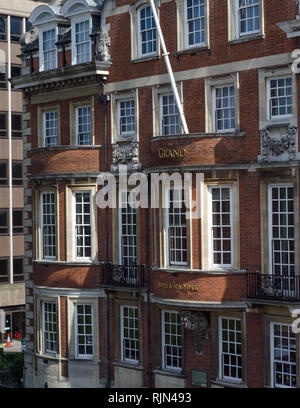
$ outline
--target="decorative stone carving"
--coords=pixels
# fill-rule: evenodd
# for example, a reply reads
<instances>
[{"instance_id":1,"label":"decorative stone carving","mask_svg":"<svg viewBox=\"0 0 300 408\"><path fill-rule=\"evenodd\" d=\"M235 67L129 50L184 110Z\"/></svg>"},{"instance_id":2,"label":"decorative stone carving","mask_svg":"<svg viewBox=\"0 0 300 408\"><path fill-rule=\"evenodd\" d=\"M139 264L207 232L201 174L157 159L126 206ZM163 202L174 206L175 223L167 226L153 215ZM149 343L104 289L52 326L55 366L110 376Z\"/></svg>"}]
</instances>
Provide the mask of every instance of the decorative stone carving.
<instances>
[{"instance_id":1,"label":"decorative stone carving","mask_svg":"<svg viewBox=\"0 0 300 408\"><path fill-rule=\"evenodd\" d=\"M129 142L121 142L112 144L112 154L113 162L111 168L112 172L116 172L119 165L126 165L129 171L135 171L140 169L139 156L139 146L138 142L133 141Z\"/></svg>"},{"instance_id":2,"label":"decorative stone carving","mask_svg":"<svg viewBox=\"0 0 300 408\"><path fill-rule=\"evenodd\" d=\"M110 38L107 31L104 27L100 27L100 30L97 35L96 40L96 58L102 61L110 61L111 57L109 53L109 48L111 44Z\"/></svg>"},{"instance_id":3,"label":"decorative stone carving","mask_svg":"<svg viewBox=\"0 0 300 408\"><path fill-rule=\"evenodd\" d=\"M300 19L300 0L296 0L296 3L298 7L298 10L297 19Z\"/></svg>"},{"instance_id":4,"label":"decorative stone carving","mask_svg":"<svg viewBox=\"0 0 300 408\"><path fill-rule=\"evenodd\" d=\"M207 339L208 337L209 324L207 318L203 312L197 312L183 311L180 312L181 322L185 330L189 331L193 337L194 341L195 351L200 354L202 354L202 348L203 340Z\"/></svg>"},{"instance_id":5,"label":"decorative stone carving","mask_svg":"<svg viewBox=\"0 0 300 408\"><path fill-rule=\"evenodd\" d=\"M29 47L31 45L36 41L38 40L38 28L36 27L32 27L29 31L23 34L22 35L20 41L22 49L25 48Z\"/></svg>"},{"instance_id":6,"label":"decorative stone carving","mask_svg":"<svg viewBox=\"0 0 300 408\"><path fill-rule=\"evenodd\" d=\"M262 148L262 157L263 161L269 162L271 160L271 156L279 156L286 152L289 156L289 160L294 160L296 155L296 143L297 127L289 127L285 133L282 133L280 138L271 137L270 132L268 129L261 130Z\"/></svg>"}]
</instances>

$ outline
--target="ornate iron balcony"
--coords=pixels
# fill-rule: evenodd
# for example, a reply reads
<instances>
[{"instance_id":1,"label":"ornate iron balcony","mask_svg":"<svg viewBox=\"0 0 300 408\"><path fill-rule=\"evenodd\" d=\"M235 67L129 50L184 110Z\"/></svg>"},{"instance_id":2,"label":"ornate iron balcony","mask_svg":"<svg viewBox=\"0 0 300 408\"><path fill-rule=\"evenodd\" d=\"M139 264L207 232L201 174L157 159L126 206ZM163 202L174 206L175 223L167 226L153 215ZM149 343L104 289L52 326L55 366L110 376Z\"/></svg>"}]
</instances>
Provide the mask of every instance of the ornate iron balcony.
<instances>
[{"instance_id":1,"label":"ornate iron balcony","mask_svg":"<svg viewBox=\"0 0 300 408\"><path fill-rule=\"evenodd\" d=\"M251 299L257 299L277 301L298 302L300 301L300 276L290 276L270 274L252 273L247 273L247 297Z\"/></svg>"},{"instance_id":2,"label":"ornate iron balcony","mask_svg":"<svg viewBox=\"0 0 300 408\"><path fill-rule=\"evenodd\" d=\"M101 285L114 286L118 287L131 288L141 288L145 287L145 280L144 265L138 265L134 264L128 265L115 265L111 263L105 263L101 265L100 282Z\"/></svg>"}]
</instances>

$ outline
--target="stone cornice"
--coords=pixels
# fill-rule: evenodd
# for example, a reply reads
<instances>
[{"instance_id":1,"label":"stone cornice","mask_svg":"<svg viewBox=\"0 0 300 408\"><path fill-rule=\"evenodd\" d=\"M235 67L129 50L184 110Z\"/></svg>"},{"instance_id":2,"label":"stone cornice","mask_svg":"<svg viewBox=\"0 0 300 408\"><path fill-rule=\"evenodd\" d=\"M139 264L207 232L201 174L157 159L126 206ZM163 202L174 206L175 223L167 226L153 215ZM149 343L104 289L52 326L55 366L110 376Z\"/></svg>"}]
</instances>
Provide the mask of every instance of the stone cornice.
<instances>
[{"instance_id":1,"label":"stone cornice","mask_svg":"<svg viewBox=\"0 0 300 408\"><path fill-rule=\"evenodd\" d=\"M108 78L111 62L106 62L95 60L95 61L88 63L69 66L47 71L30 74L26 74L12 80L15 89L23 90L26 93L38 93L42 92L55 91L59 89L70 88L78 86L85 86L89 84L100 84Z\"/></svg>"}]
</instances>

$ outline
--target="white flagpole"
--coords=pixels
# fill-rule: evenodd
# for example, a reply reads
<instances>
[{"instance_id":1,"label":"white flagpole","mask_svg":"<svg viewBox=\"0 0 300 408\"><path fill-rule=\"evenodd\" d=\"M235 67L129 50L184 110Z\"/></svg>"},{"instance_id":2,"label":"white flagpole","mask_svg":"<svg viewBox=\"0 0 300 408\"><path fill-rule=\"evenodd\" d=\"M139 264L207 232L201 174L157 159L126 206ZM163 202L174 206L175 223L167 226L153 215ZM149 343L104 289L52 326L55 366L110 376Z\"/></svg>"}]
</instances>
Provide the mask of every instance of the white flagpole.
<instances>
[{"instance_id":1,"label":"white flagpole","mask_svg":"<svg viewBox=\"0 0 300 408\"><path fill-rule=\"evenodd\" d=\"M152 11L159 37L161 45L163 52L162 56L165 58L165 61L170 79L171 84L174 94L178 110L180 115L181 121L184 131L185 134L188 134L189 132L185 118L185 117L180 99L174 78L173 72L170 63L169 58L164 39L160 26L160 25L157 13L154 2L154 0L149 0L151 5Z\"/></svg>"}]
</instances>

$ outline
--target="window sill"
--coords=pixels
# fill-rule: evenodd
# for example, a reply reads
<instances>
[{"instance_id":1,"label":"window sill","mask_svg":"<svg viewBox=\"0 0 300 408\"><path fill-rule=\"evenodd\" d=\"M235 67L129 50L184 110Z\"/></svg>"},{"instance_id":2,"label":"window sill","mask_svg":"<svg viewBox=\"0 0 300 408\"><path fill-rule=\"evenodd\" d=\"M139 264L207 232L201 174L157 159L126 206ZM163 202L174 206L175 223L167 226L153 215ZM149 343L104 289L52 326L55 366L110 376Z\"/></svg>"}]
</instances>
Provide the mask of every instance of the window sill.
<instances>
[{"instance_id":1,"label":"window sill","mask_svg":"<svg viewBox=\"0 0 300 408\"><path fill-rule=\"evenodd\" d=\"M265 122L263 127L266 128L273 128L285 126L290 126L292 119L293 118L284 118L282 119L277 119L269 120Z\"/></svg>"},{"instance_id":2,"label":"window sill","mask_svg":"<svg viewBox=\"0 0 300 408\"><path fill-rule=\"evenodd\" d=\"M195 273L208 275L212 274L216 275L221 274L221 275L242 274L246 274L247 272L246 270L234 269L213 269L203 270L199 269L181 268L174 268L176 267L171 268L169 267L165 268L161 268L156 266L152 266L151 270L156 271L170 273Z\"/></svg>"},{"instance_id":3,"label":"window sill","mask_svg":"<svg viewBox=\"0 0 300 408\"><path fill-rule=\"evenodd\" d=\"M98 149L102 147L102 145L56 145L58 146L40 147L39 147L31 149L31 152L47 151L60 150L94 150Z\"/></svg>"},{"instance_id":4,"label":"window sill","mask_svg":"<svg viewBox=\"0 0 300 408\"><path fill-rule=\"evenodd\" d=\"M224 133L218 132L203 133L191 134L193 133L187 134L180 134L164 136L155 136L150 139L151 144L152 143L158 141L165 141L171 139L181 139L202 138L209 138L236 137L243 137L245 136L245 132L241 131L238 131L234 132L222 132Z\"/></svg>"},{"instance_id":5,"label":"window sill","mask_svg":"<svg viewBox=\"0 0 300 408\"><path fill-rule=\"evenodd\" d=\"M158 374L164 376L169 376L182 378L186 378L186 375L183 374L182 371L171 370L163 369L157 369L153 371L154 374Z\"/></svg>"},{"instance_id":6,"label":"window sill","mask_svg":"<svg viewBox=\"0 0 300 408\"><path fill-rule=\"evenodd\" d=\"M260 33L258 34L252 34L246 35L234 40L229 41L230 46L231 45L247 42L255 40L265 39L265 35Z\"/></svg>"},{"instance_id":7,"label":"window sill","mask_svg":"<svg viewBox=\"0 0 300 408\"><path fill-rule=\"evenodd\" d=\"M131 369L139 371L143 371L143 366L139 363L132 363L125 361L115 361L117 362L113 362L113 365L117 367L123 367L121 368Z\"/></svg>"},{"instance_id":8,"label":"window sill","mask_svg":"<svg viewBox=\"0 0 300 408\"><path fill-rule=\"evenodd\" d=\"M52 259L47 260L45 259L41 260L33 259L33 263L38 264L52 264L59 265L74 266L78 266L83 265L81 266L92 265L99 266L100 264L100 262L88 261L64 261L50 260Z\"/></svg>"},{"instance_id":9,"label":"window sill","mask_svg":"<svg viewBox=\"0 0 300 408\"><path fill-rule=\"evenodd\" d=\"M123 143L133 142L137 142L137 139L136 134L131 135L121 136L119 135L115 137L113 142L116 143L120 143L125 142Z\"/></svg>"},{"instance_id":10,"label":"window sill","mask_svg":"<svg viewBox=\"0 0 300 408\"><path fill-rule=\"evenodd\" d=\"M210 51L210 47L208 45L204 45L202 46L198 46L187 48L184 49L176 52L177 55L188 54L192 54L203 51Z\"/></svg>"},{"instance_id":11,"label":"window sill","mask_svg":"<svg viewBox=\"0 0 300 408\"><path fill-rule=\"evenodd\" d=\"M161 59L161 56L159 55L151 55L151 56L136 58L138 59L132 59L131 62L135 64L136 63L145 62L154 60Z\"/></svg>"},{"instance_id":12,"label":"window sill","mask_svg":"<svg viewBox=\"0 0 300 408\"><path fill-rule=\"evenodd\" d=\"M217 378L216 380L212 381L211 380L211 384L213 384L224 387L225 388L247 388L249 387L242 382L238 382L226 380L221 379Z\"/></svg>"}]
</instances>

